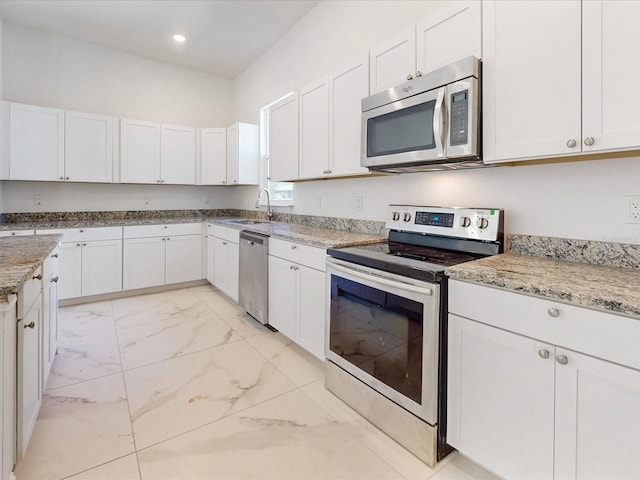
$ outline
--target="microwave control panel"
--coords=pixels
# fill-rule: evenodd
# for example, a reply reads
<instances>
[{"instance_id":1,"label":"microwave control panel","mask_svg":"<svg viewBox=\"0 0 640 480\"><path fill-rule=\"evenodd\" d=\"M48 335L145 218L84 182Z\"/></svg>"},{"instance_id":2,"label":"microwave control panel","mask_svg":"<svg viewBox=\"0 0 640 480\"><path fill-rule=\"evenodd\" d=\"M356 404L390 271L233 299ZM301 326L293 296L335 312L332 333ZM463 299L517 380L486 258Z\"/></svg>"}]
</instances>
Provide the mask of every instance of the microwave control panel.
<instances>
[{"instance_id":1,"label":"microwave control panel","mask_svg":"<svg viewBox=\"0 0 640 480\"><path fill-rule=\"evenodd\" d=\"M464 145L468 143L468 133L469 97L469 90L464 90L455 92L450 95L450 145Z\"/></svg>"}]
</instances>

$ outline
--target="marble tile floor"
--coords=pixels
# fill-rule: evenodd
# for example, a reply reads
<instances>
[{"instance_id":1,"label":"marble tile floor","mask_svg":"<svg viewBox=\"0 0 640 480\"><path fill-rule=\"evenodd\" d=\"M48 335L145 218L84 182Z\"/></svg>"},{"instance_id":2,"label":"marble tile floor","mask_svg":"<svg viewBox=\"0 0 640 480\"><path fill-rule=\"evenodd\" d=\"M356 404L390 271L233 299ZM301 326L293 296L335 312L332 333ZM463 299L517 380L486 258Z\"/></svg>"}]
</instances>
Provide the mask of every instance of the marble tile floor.
<instances>
[{"instance_id":1,"label":"marble tile floor","mask_svg":"<svg viewBox=\"0 0 640 480\"><path fill-rule=\"evenodd\" d=\"M59 315L59 347L42 403L41 411L25 459L16 466L17 480L246 479L346 479L487 480L496 478L460 455L451 455L432 470L383 434L324 388L323 364L278 333L271 332L246 315L238 306L211 286L197 287L62 308Z\"/></svg>"}]
</instances>

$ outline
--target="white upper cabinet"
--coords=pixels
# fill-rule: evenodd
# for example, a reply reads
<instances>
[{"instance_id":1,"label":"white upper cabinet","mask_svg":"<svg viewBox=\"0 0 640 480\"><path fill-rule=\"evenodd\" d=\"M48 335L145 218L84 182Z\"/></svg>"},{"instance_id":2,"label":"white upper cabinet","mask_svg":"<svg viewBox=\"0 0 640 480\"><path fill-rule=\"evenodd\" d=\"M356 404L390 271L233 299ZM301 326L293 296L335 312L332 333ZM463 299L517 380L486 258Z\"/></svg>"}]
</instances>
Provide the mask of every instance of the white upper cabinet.
<instances>
[{"instance_id":1,"label":"white upper cabinet","mask_svg":"<svg viewBox=\"0 0 640 480\"><path fill-rule=\"evenodd\" d=\"M416 67L416 46L415 27L414 26L379 44L370 50L370 88L372 94L393 87L408 80L408 76L414 77Z\"/></svg>"},{"instance_id":2,"label":"white upper cabinet","mask_svg":"<svg viewBox=\"0 0 640 480\"><path fill-rule=\"evenodd\" d=\"M206 185L225 185L227 182L227 161L226 157L227 143L227 128L208 128L201 130L200 154L201 168L201 184Z\"/></svg>"},{"instance_id":3,"label":"white upper cabinet","mask_svg":"<svg viewBox=\"0 0 640 480\"><path fill-rule=\"evenodd\" d=\"M273 181L288 181L298 179L298 93L292 94L273 104L269 109L269 163L270 167L269 178Z\"/></svg>"},{"instance_id":4,"label":"white upper cabinet","mask_svg":"<svg viewBox=\"0 0 640 480\"><path fill-rule=\"evenodd\" d=\"M326 76L299 91L299 175L299 179L316 178L328 174L329 154L329 95L328 80Z\"/></svg>"},{"instance_id":5,"label":"white upper cabinet","mask_svg":"<svg viewBox=\"0 0 640 480\"><path fill-rule=\"evenodd\" d=\"M161 174L160 178L162 183L175 184L185 184L194 185L196 181L196 140L195 129L190 127L167 125L163 124L161 127L161 133L160 137L161 141L161 166L160 170Z\"/></svg>"},{"instance_id":6,"label":"white upper cabinet","mask_svg":"<svg viewBox=\"0 0 640 480\"><path fill-rule=\"evenodd\" d=\"M63 110L11 103L10 108L10 127L9 180L29 180L58 181L64 179L64 112Z\"/></svg>"},{"instance_id":7,"label":"white upper cabinet","mask_svg":"<svg viewBox=\"0 0 640 480\"><path fill-rule=\"evenodd\" d=\"M481 35L481 0L472 0L470 1L451 1L428 17L416 24L416 67L417 71L424 73L437 69L469 56L481 57L482 42Z\"/></svg>"},{"instance_id":8,"label":"white upper cabinet","mask_svg":"<svg viewBox=\"0 0 640 480\"><path fill-rule=\"evenodd\" d=\"M353 63L329 75L329 174L335 176L365 174L370 173L368 169L360 166L361 148L361 100L369 95L369 56L364 55Z\"/></svg>"},{"instance_id":9,"label":"white upper cabinet","mask_svg":"<svg viewBox=\"0 0 640 480\"><path fill-rule=\"evenodd\" d=\"M640 147L640 118L635 113L634 106L640 104L640 91L630 87L638 77L640 69L635 60L640 54L640 31L637 27L640 16L640 3L623 1L571 0L560 2L497 1L489 0L483 2L483 119L484 161L489 163L552 157L592 152L635 149Z\"/></svg>"},{"instance_id":10,"label":"white upper cabinet","mask_svg":"<svg viewBox=\"0 0 640 480\"><path fill-rule=\"evenodd\" d=\"M160 124L144 121L121 119L121 183L160 183L161 179L160 162Z\"/></svg>"},{"instance_id":11,"label":"white upper cabinet","mask_svg":"<svg viewBox=\"0 0 640 480\"><path fill-rule=\"evenodd\" d=\"M579 0L568 0L560 2L544 1L488 1L483 2L483 150L484 162L505 161L520 158L554 156L580 152L581 124L581 4Z\"/></svg>"},{"instance_id":12,"label":"white upper cabinet","mask_svg":"<svg viewBox=\"0 0 640 480\"><path fill-rule=\"evenodd\" d=\"M109 183L113 181L113 118L106 116L66 111L65 116L65 180L81 182L102 182Z\"/></svg>"},{"instance_id":13,"label":"white upper cabinet","mask_svg":"<svg viewBox=\"0 0 640 480\"><path fill-rule=\"evenodd\" d=\"M582 152L636 148L640 147L640 117L637 113L637 107L640 103L640 90L634 86L640 76L640 66L637 61L640 56L640 2L630 1L590 0L582 3L582 67L583 71L582 86L582 106L583 110L582 139Z\"/></svg>"},{"instance_id":14,"label":"white upper cabinet","mask_svg":"<svg viewBox=\"0 0 640 480\"><path fill-rule=\"evenodd\" d=\"M226 183L230 185L259 185L259 128L257 125L242 123L236 123L227 129L226 170L227 176Z\"/></svg>"}]
</instances>

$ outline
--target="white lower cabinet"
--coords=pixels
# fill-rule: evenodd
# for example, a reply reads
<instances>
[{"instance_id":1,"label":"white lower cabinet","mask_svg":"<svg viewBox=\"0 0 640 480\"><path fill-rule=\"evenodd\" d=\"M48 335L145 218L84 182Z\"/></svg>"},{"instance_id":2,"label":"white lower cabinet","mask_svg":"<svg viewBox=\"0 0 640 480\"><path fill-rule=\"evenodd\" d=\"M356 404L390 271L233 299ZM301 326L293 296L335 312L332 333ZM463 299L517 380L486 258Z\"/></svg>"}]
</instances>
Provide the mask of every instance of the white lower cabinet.
<instances>
[{"instance_id":1,"label":"white lower cabinet","mask_svg":"<svg viewBox=\"0 0 640 480\"><path fill-rule=\"evenodd\" d=\"M324 359L325 327L325 264L326 250L276 239L270 239L269 252L269 323L286 336L320 359Z\"/></svg>"},{"instance_id":2,"label":"white lower cabinet","mask_svg":"<svg viewBox=\"0 0 640 480\"><path fill-rule=\"evenodd\" d=\"M239 267L239 231L214 225L209 236L213 238L212 245L211 268L212 284L217 288L234 300L238 301Z\"/></svg>"},{"instance_id":3,"label":"white lower cabinet","mask_svg":"<svg viewBox=\"0 0 640 480\"><path fill-rule=\"evenodd\" d=\"M213 285L213 275L214 269L213 260L214 242L214 238L212 234L212 227L213 227L210 223L207 227L206 242L206 279Z\"/></svg>"},{"instance_id":4,"label":"white lower cabinet","mask_svg":"<svg viewBox=\"0 0 640 480\"><path fill-rule=\"evenodd\" d=\"M59 251L57 247L45 261L43 265L42 292L43 307L42 312L43 316L42 321L42 388L45 389L51 368L57 349L58 311Z\"/></svg>"},{"instance_id":5,"label":"white lower cabinet","mask_svg":"<svg viewBox=\"0 0 640 480\"><path fill-rule=\"evenodd\" d=\"M128 290L203 279L202 227L201 223L187 224L155 225L124 227L123 256L124 260L123 277L123 289Z\"/></svg>"},{"instance_id":6,"label":"white lower cabinet","mask_svg":"<svg viewBox=\"0 0 640 480\"><path fill-rule=\"evenodd\" d=\"M34 272L33 279L27 280L18 294L17 352L17 459L21 460L24 456L40 410L42 398L42 328L43 308L41 288L41 267Z\"/></svg>"},{"instance_id":7,"label":"white lower cabinet","mask_svg":"<svg viewBox=\"0 0 640 480\"><path fill-rule=\"evenodd\" d=\"M447 442L469 457L505 479L640 479L640 459L635 452L640 451L640 364L636 349L629 354L622 352L626 340L616 341L617 336L638 338L640 326L636 320L459 282L450 281L448 364L448 413ZM602 343L602 349L588 347L591 342ZM516 332L506 331L504 325L511 325Z\"/></svg>"},{"instance_id":8,"label":"white lower cabinet","mask_svg":"<svg viewBox=\"0 0 640 480\"><path fill-rule=\"evenodd\" d=\"M63 238L59 251L59 299L64 299L122 291L122 227L101 227L96 228L37 230L35 234L62 234Z\"/></svg>"},{"instance_id":9,"label":"white lower cabinet","mask_svg":"<svg viewBox=\"0 0 640 480\"><path fill-rule=\"evenodd\" d=\"M2 480L9 479L16 460L16 374L17 367L16 360L17 336L16 296L11 294L6 300L0 303L0 371L3 375L0 379L0 395L2 399L0 411L0 466L0 476Z\"/></svg>"}]
</instances>

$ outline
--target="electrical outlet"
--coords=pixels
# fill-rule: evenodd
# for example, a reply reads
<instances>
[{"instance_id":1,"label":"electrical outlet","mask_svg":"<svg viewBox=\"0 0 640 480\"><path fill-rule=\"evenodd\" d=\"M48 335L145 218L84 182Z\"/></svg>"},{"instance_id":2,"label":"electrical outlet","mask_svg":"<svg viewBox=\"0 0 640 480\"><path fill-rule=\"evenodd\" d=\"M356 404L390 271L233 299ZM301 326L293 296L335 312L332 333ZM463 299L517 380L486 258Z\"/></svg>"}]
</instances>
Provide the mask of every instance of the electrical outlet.
<instances>
[{"instance_id":1,"label":"electrical outlet","mask_svg":"<svg viewBox=\"0 0 640 480\"><path fill-rule=\"evenodd\" d=\"M205 204L209 204L209 196L207 195L203 195L203 203Z\"/></svg>"},{"instance_id":2,"label":"electrical outlet","mask_svg":"<svg viewBox=\"0 0 640 480\"><path fill-rule=\"evenodd\" d=\"M320 209L322 206L322 198L320 195L316 195L314 199L314 206L316 209Z\"/></svg>"},{"instance_id":3,"label":"electrical outlet","mask_svg":"<svg viewBox=\"0 0 640 480\"><path fill-rule=\"evenodd\" d=\"M144 200L145 205L150 205L151 203L151 196L149 195L145 195Z\"/></svg>"},{"instance_id":4,"label":"electrical outlet","mask_svg":"<svg viewBox=\"0 0 640 480\"><path fill-rule=\"evenodd\" d=\"M41 206L42 204L42 195L40 194L35 194L34 197L34 206Z\"/></svg>"},{"instance_id":5,"label":"electrical outlet","mask_svg":"<svg viewBox=\"0 0 640 480\"><path fill-rule=\"evenodd\" d=\"M361 195L355 195L353 201L353 206L356 211L362 211L363 209L363 196Z\"/></svg>"},{"instance_id":6,"label":"electrical outlet","mask_svg":"<svg viewBox=\"0 0 640 480\"><path fill-rule=\"evenodd\" d=\"M625 223L640 224L640 196L625 196L626 214L626 218Z\"/></svg>"}]
</instances>

